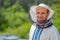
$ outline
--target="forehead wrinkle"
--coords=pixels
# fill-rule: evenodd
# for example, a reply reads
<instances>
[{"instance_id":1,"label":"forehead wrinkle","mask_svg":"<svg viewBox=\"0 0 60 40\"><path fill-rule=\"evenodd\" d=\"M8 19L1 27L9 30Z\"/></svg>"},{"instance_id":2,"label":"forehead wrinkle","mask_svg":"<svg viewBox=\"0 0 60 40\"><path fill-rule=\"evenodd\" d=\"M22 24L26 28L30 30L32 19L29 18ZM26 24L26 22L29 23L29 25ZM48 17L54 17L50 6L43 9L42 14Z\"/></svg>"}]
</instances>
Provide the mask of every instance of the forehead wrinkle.
<instances>
[{"instance_id":1,"label":"forehead wrinkle","mask_svg":"<svg viewBox=\"0 0 60 40\"><path fill-rule=\"evenodd\" d=\"M38 6L36 9L36 11L40 12L41 10L43 12L49 10L43 7Z\"/></svg>"}]
</instances>

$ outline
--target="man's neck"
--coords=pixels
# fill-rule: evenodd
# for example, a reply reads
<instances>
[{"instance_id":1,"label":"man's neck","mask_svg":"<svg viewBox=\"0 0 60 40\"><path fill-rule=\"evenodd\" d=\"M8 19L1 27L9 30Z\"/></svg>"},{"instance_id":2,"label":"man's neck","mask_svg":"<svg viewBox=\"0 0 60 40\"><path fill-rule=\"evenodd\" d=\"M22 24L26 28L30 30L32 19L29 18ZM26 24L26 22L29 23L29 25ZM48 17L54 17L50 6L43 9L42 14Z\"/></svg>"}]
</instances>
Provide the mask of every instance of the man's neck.
<instances>
[{"instance_id":1,"label":"man's neck","mask_svg":"<svg viewBox=\"0 0 60 40\"><path fill-rule=\"evenodd\" d=\"M38 22L39 27L40 26L44 26L48 21L49 20L46 20L42 22Z\"/></svg>"},{"instance_id":2,"label":"man's neck","mask_svg":"<svg viewBox=\"0 0 60 40\"><path fill-rule=\"evenodd\" d=\"M46 25L44 24L46 23L40 23L37 25L42 26Z\"/></svg>"}]
</instances>

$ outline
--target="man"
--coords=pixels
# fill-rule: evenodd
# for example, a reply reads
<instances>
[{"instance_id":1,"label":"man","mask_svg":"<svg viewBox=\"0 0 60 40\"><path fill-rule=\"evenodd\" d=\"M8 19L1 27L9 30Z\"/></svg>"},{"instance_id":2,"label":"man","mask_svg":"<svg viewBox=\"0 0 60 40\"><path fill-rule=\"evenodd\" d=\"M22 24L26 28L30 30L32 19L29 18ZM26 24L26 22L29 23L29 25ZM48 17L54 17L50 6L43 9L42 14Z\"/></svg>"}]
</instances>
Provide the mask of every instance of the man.
<instances>
[{"instance_id":1,"label":"man","mask_svg":"<svg viewBox=\"0 0 60 40\"><path fill-rule=\"evenodd\" d=\"M57 30L53 24L52 19L52 18L54 11L53 10L49 8L50 7L45 4L42 3L36 6L32 6L30 9L30 15L34 23L33 24L31 27L29 35L29 40L58 40L59 38L59 34Z\"/></svg>"}]
</instances>

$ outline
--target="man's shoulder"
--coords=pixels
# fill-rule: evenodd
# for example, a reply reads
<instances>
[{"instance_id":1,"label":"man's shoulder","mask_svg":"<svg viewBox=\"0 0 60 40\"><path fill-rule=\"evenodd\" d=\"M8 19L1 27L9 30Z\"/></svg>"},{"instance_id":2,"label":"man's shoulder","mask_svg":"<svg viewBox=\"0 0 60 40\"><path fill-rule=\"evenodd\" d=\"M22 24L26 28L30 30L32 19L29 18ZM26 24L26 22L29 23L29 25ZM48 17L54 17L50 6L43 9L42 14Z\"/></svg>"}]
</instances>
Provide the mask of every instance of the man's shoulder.
<instances>
[{"instance_id":1,"label":"man's shoulder","mask_svg":"<svg viewBox=\"0 0 60 40\"><path fill-rule=\"evenodd\" d=\"M32 27L36 27L36 23L34 23L30 26Z\"/></svg>"},{"instance_id":2,"label":"man's shoulder","mask_svg":"<svg viewBox=\"0 0 60 40\"><path fill-rule=\"evenodd\" d=\"M51 33L54 32L58 32L57 28L53 25L52 26L44 29L46 31Z\"/></svg>"},{"instance_id":3,"label":"man's shoulder","mask_svg":"<svg viewBox=\"0 0 60 40\"><path fill-rule=\"evenodd\" d=\"M49 28L50 32L50 33L54 33L59 34L57 28L53 25Z\"/></svg>"},{"instance_id":4,"label":"man's shoulder","mask_svg":"<svg viewBox=\"0 0 60 40\"><path fill-rule=\"evenodd\" d=\"M31 26L30 30L31 30L36 28L36 24L34 22Z\"/></svg>"}]
</instances>

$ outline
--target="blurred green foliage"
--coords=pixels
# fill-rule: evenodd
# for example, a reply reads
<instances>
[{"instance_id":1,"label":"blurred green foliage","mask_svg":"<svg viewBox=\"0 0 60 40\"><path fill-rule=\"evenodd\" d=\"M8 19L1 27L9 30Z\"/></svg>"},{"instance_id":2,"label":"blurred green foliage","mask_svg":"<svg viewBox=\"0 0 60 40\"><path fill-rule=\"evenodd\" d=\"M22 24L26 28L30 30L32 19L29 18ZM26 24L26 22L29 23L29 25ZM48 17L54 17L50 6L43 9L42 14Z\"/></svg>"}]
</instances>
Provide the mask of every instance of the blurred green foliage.
<instances>
[{"instance_id":1,"label":"blurred green foliage","mask_svg":"<svg viewBox=\"0 0 60 40\"><path fill-rule=\"evenodd\" d=\"M56 26L60 33L60 26L59 28L60 24L60 13L59 15L60 11L60 0L47 0L49 1L45 0L46 1L40 0L0 0L0 31L1 35L2 33L15 35L19 36L21 38L28 38L30 27L32 24L29 20L30 20L29 16L29 12L28 14L30 6L38 4L43 2L44 3L48 4L55 12L55 13L53 17L53 22L55 26Z\"/></svg>"}]
</instances>

